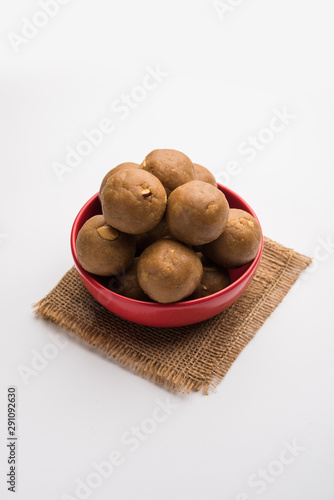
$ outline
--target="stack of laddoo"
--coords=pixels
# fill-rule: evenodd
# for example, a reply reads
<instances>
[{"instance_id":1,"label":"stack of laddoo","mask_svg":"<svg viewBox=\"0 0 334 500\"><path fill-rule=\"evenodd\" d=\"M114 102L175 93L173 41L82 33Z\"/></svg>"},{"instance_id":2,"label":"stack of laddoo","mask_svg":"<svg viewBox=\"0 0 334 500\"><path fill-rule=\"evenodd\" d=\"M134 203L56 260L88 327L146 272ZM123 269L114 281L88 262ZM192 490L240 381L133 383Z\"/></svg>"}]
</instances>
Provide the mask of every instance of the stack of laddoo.
<instances>
[{"instance_id":1,"label":"stack of laddoo","mask_svg":"<svg viewBox=\"0 0 334 500\"><path fill-rule=\"evenodd\" d=\"M208 169L191 161L184 153L170 149L156 149L147 155L141 164L129 162L123 163L109 171L102 180L99 196L103 213L87 220L78 233L76 245L78 259L82 267L89 272L104 278L104 282L109 289L132 299L168 303L203 298L225 288L231 284L228 270L245 265L255 258L261 242L261 230L256 218L242 210L230 208L225 196L217 186L216 180Z\"/></svg>"}]
</instances>

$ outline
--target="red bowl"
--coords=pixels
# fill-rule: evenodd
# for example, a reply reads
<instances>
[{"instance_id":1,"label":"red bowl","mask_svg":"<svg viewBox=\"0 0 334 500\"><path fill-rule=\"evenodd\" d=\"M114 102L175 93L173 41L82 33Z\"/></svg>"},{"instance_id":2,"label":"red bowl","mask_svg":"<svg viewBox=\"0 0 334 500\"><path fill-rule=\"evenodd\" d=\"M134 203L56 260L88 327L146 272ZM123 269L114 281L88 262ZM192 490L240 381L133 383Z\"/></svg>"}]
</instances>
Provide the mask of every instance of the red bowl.
<instances>
[{"instance_id":1,"label":"red bowl","mask_svg":"<svg viewBox=\"0 0 334 500\"><path fill-rule=\"evenodd\" d=\"M176 303L164 304L140 301L128 298L111 291L102 284L100 278L85 271L81 266L77 258L76 241L79 230L88 219L95 215L102 213L98 194L95 194L80 210L74 222L71 233L71 248L76 268L84 285L96 300L110 311L123 318L138 324L156 327L177 327L197 323L219 314L238 299L250 284L260 260L263 248L263 236L257 255L252 262L242 267L230 271L231 285L216 293L204 298ZM224 193L231 208L236 208L245 210L258 220L253 210L241 197L226 187L218 184L218 188Z\"/></svg>"}]
</instances>

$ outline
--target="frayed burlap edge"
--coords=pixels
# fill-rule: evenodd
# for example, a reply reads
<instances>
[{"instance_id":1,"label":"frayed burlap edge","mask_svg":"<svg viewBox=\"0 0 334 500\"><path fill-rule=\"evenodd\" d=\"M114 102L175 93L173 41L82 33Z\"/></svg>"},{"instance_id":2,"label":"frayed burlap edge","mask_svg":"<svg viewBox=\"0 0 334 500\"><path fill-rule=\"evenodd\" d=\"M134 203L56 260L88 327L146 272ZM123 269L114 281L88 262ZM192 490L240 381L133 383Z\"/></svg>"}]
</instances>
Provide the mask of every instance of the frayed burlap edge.
<instances>
[{"instance_id":1,"label":"frayed burlap edge","mask_svg":"<svg viewBox=\"0 0 334 500\"><path fill-rule=\"evenodd\" d=\"M90 326L86 326L82 323L80 324L81 332L77 333L78 322L72 315L63 312L61 317L55 305L48 303L48 297L52 292L33 305L34 313L44 319L50 321L71 332L84 341L89 345L98 349L127 368L131 369L139 375L146 379L151 380L173 391L187 393L185 392L197 391L206 386L207 382L202 380L198 381L192 380L190 376L182 373L175 373L174 369L158 361L152 359L140 353L135 349L112 337L107 343L101 334L93 334Z\"/></svg>"},{"instance_id":2,"label":"frayed burlap edge","mask_svg":"<svg viewBox=\"0 0 334 500\"><path fill-rule=\"evenodd\" d=\"M73 267L50 292L48 295L33 305L35 314L56 324L70 331L93 347L97 348L124 366L131 369L142 377L156 382L173 391L184 392L198 391L203 388L204 394L208 394L210 389L217 387L237 357L269 316L284 298L288 291L298 278L299 275L313 260L290 249L285 265L281 270L279 278L269 287L265 291L256 305L244 319L228 345L224 344L224 330L217 328L214 345L207 346L206 355L207 360L212 355L217 361L211 372L210 379L195 380L190 374L181 373L159 361L150 358L123 342L118 340L111 336L107 342L101 333L93 332L90 326L73 315L63 310L59 313L59 308L48 300L68 273L76 272ZM265 242L269 248L271 244L279 246L266 237ZM231 308L238 308L238 300ZM270 266L270 261L265 264Z\"/></svg>"},{"instance_id":3,"label":"frayed burlap edge","mask_svg":"<svg viewBox=\"0 0 334 500\"><path fill-rule=\"evenodd\" d=\"M207 394L210 388L216 388L219 383L224 377L235 360L244 348L254 336L270 315L283 300L292 286L297 280L301 272L307 268L312 262L311 258L290 250L290 254L285 266L282 268L279 279L268 288L256 305L245 318L239 329L235 334L227 349L217 364L212 374L212 379L204 385L204 393ZM271 240L266 238L267 242Z\"/></svg>"}]
</instances>

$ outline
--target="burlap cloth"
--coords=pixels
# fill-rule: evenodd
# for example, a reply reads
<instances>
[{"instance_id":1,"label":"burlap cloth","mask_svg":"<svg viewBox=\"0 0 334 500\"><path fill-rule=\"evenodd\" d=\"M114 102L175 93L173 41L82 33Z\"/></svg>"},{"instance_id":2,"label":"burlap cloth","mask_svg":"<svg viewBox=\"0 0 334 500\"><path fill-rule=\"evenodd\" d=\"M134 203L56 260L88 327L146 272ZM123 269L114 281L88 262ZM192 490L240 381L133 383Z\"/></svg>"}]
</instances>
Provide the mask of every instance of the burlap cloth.
<instances>
[{"instance_id":1,"label":"burlap cloth","mask_svg":"<svg viewBox=\"0 0 334 500\"><path fill-rule=\"evenodd\" d=\"M146 378L152 379L170 389L184 392L203 388L205 393L220 382L236 358L287 293L300 274L312 260L265 237L263 254L254 279L244 294L229 308L217 316L204 322L189 326L168 329L142 326L123 320L101 306L89 293L83 285L75 268L71 268L51 292L35 306L35 313L43 318L48 319L72 332L89 344L103 351L116 360Z\"/></svg>"}]
</instances>

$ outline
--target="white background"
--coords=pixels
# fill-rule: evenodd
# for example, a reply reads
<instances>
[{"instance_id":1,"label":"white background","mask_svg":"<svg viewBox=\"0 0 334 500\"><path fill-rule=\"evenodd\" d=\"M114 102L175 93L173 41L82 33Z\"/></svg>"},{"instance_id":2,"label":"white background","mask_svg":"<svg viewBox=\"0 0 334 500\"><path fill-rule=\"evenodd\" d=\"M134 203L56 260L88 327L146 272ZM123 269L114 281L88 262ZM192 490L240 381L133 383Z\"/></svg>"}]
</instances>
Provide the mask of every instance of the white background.
<instances>
[{"instance_id":1,"label":"white background","mask_svg":"<svg viewBox=\"0 0 334 500\"><path fill-rule=\"evenodd\" d=\"M329 0L263 0L225 1L231 8L220 17L211 0L70 1L26 43L20 43L17 54L7 35L21 32L25 17L31 20L40 9L37 1L1 2L0 14L1 48L0 136L1 140L0 233L1 284L0 499L56 500L76 497L77 479L85 480L95 470L91 463L105 461L113 450L121 451L124 461L87 498L95 499L196 500L330 500L334 499L333 352L333 291L334 268L333 183L334 83L333 60L333 2ZM102 177L109 169L123 161L141 162L147 153L158 147L181 149L195 162L202 163L249 202L258 215L266 235L316 260L249 344L212 395L174 395L104 357L55 326L33 316L31 305L46 295L72 264L69 243L70 229L77 211L98 189ZM64 162L67 146L74 147L83 139L82 130L95 128L105 116L113 121L116 128L74 169L58 179L53 168L55 162ZM9 384L18 387L18 467L17 494L7 492L6 397ZM140 85L150 66L168 74L124 119L110 108L113 102ZM165 402L168 395L175 409L134 452L120 440L134 426L145 425L160 400ZM237 148L267 127L276 109L285 110L295 117L251 160ZM20 365L31 369L36 351L41 354L52 341L50 333L68 344L42 369L24 380L19 373ZM287 444L300 447L290 464L276 464ZM254 487L248 477L258 478L260 468L279 471ZM230 161L239 162L234 175L225 175Z\"/></svg>"}]
</instances>

